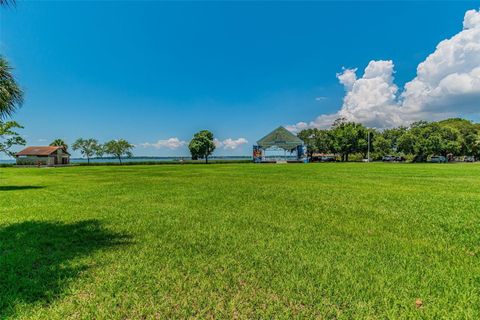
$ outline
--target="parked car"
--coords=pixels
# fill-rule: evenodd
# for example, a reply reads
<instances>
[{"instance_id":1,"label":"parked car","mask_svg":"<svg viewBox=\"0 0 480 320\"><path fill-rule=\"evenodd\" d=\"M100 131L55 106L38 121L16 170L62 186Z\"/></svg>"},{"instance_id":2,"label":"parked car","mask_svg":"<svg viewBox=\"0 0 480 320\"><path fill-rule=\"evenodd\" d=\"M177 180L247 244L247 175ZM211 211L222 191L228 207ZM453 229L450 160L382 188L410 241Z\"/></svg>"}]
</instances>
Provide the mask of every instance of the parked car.
<instances>
[{"instance_id":1,"label":"parked car","mask_svg":"<svg viewBox=\"0 0 480 320\"><path fill-rule=\"evenodd\" d=\"M464 158L464 162L475 162L475 157L473 156L468 156Z\"/></svg>"},{"instance_id":2,"label":"parked car","mask_svg":"<svg viewBox=\"0 0 480 320\"><path fill-rule=\"evenodd\" d=\"M430 160L431 163L445 163L447 162L447 158L443 156L432 156Z\"/></svg>"},{"instance_id":3,"label":"parked car","mask_svg":"<svg viewBox=\"0 0 480 320\"><path fill-rule=\"evenodd\" d=\"M336 162L336 157L334 156L322 156L320 159L321 162Z\"/></svg>"},{"instance_id":4,"label":"parked car","mask_svg":"<svg viewBox=\"0 0 480 320\"><path fill-rule=\"evenodd\" d=\"M395 156L389 155L385 156L383 156L382 159L383 162L391 162L396 161L395 158Z\"/></svg>"},{"instance_id":5,"label":"parked car","mask_svg":"<svg viewBox=\"0 0 480 320\"><path fill-rule=\"evenodd\" d=\"M406 158L402 156L396 156L395 159L395 161L399 162L403 162L406 161Z\"/></svg>"}]
</instances>

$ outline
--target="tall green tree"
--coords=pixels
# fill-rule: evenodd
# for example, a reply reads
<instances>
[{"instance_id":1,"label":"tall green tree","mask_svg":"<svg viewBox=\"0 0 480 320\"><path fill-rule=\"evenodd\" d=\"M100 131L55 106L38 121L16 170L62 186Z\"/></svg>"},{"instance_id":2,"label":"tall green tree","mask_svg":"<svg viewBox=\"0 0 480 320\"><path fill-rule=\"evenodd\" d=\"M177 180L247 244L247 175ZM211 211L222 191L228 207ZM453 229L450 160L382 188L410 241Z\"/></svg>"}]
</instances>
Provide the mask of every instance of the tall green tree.
<instances>
[{"instance_id":1,"label":"tall green tree","mask_svg":"<svg viewBox=\"0 0 480 320\"><path fill-rule=\"evenodd\" d=\"M422 162L426 160L431 150L433 138L429 139L431 135L434 130L428 122L424 121L419 121L411 124L410 128L400 137L398 141L398 145L399 151L404 153L413 155L414 157L413 162Z\"/></svg>"},{"instance_id":2,"label":"tall green tree","mask_svg":"<svg viewBox=\"0 0 480 320\"><path fill-rule=\"evenodd\" d=\"M476 142L478 141L480 134L480 125L473 122L469 120L458 118L452 118L437 122L439 125L445 129L452 128L458 131L459 135L457 140L461 145L461 150L457 152L462 155L479 157L478 150L476 146Z\"/></svg>"},{"instance_id":3,"label":"tall green tree","mask_svg":"<svg viewBox=\"0 0 480 320\"><path fill-rule=\"evenodd\" d=\"M304 143L307 150L307 155L309 159L311 159L313 155L313 153L318 152L316 143L315 142L318 129L314 128L310 128L300 131L297 135Z\"/></svg>"},{"instance_id":4,"label":"tall green tree","mask_svg":"<svg viewBox=\"0 0 480 320\"><path fill-rule=\"evenodd\" d=\"M477 138L472 144L472 151L471 155L474 156L475 156L476 159L480 159L480 136L477 136Z\"/></svg>"},{"instance_id":5,"label":"tall green tree","mask_svg":"<svg viewBox=\"0 0 480 320\"><path fill-rule=\"evenodd\" d=\"M76 151L77 150L79 150L83 157L87 158L87 162L89 165L90 161L90 158L96 154L96 150L98 149L99 145L98 141L96 139L92 139L92 138L88 139L78 138L72 145L72 149Z\"/></svg>"},{"instance_id":6,"label":"tall green tree","mask_svg":"<svg viewBox=\"0 0 480 320\"><path fill-rule=\"evenodd\" d=\"M26 143L25 139L15 130L24 128L15 121L10 121L4 122L0 121L0 152L12 157L15 153L10 150L14 145L25 145Z\"/></svg>"},{"instance_id":7,"label":"tall green tree","mask_svg":"<svg viewBox=\"0 0 480 320\"><path fill-rule=\"evenodd\" d=\"M15 79L12 73L12 69L4 58L0 55L0 120L10 116L22 105L23 101L23 92L20 88Z\"/></svg>"},{"instance_id":8,"label":"tall green tree","mask_svg":"<svg viewBox=\"0 0 480 320\"><path fill-rule=\"evenodd\" d=\"M395 128L387 129L381 132L381 134L386 140L390 142L390 145L391 153L397 153L398 151L398 141L401 136L406 132L408 128L403 126ZM375 135L378 136L378 133Z\"/></svg>"},{"instance_id":9,"label":"tall green tree","mask_svg":"<svg viewBox=\"0 0 480 320\"><path fill-rule=\"evenodd\" d=\"M299 132L297 136L303 141L307 147L307 155L311 160L313 153L317 152L322 153L329 153L333 152L333 143L332 136L329 130L322 130L315 128L308 128L310 129L305 129Z\"/></svg>"},{"instance_id":10,"label":"tall green tree","mask_svg":"<svg viewBox=\"0 0 480 320\"><path fill-rule=\"evenodd\" d=\"M475 131L471 130L473 131L467 132L463 135L463 142L461 148L462 149L461 153L468 156L478 156L478 147L477 143L480 139L480 135Z\"/></svg>"},{"instance_id":11,"label":"tall green tree","mask_svg":"<svg viewBox=\"0 0 480 320\"><path fill-rule=\"evenodd\" d=\"M415 150L415 146L416 138L411 132L407 131L398 138L397 145L397 150L402 153L407 154L414 154Z\"/></svg>"},{"instance_id":12,"label":"tall green tree","mask_svg":"<svg viewBox=\"0 0 480 320\"><path fill-rule=\"evenodd\" d=\"M94 149L95 156L98 156L96 157L102 158L106 152L105 147L105 145L99 144L98 143Z\"/></svg>"},{"instance_id":13,"label":"tall green tree","mask_svg":"<svg viewBox=\"0 0 480 320\"><path fill-rule=\"evenodd\" d=\"M458 129L450 127L440 127L439 132L440 137L441 135L442 143L440 153L445 156L451 155L455 156L460 154L462 150L462 145L464 145L464 138Z\"/></svg>"},{"instance_id":14,"label":"tall green tree","mask_svg":"<svg viewBox=\"0 0 480 320\"><path fill-rule=\"evenodd\" d=\"M316 133L314 142L317 150L321 153L334 153L333 139L332 136L331 131L327 130L318 130Z\"/></svg>"},{"instance_id":15,"label":"tall green tree","mask_svg":"<svg viewBox=\"0 0 480 320\"><path fill-rule=\"evenodd\" d=\"M63 139L56 139L50 143L50 146L58 146L62 147L66 150L68 150L68 146L64 141Z\"/></svg>"},{"instance_id":16,"label":"tall green tree","mask_svg":"<svg viewBox=\"0 0 480 320\"><path fill-rule=\"evenodd\" d=\"M451 156L467 155L472 150L472 146L467 146L466 141L468 136L469 144L473 144L475 133L469 130L462 131L459 127L450 124L458 122L446 121L444 122L430 122L421 121L413 123L398 139L398 150L406 154L410 154L414 156L414 161L419 162L426 161L430 155L436 155Z\"/></svg>"},{"instance_id":17,"label":"tall green tree","mask_svg":"<svg viewBox=\"0 0 480 320\"><path fill-rule=\"evenodd\" d=\"M204 158L206 163L208 163L208 157L212 154L216 147L214 142L214 138L213 133L207 130L202 130L194 135L192 139L189 144L189 148L192 158L193 159Z\"/></svg>"},{"instance_id":18,"label":"tall green tree","mask_svg":"<svg viewBox=\"0 0 480 320\"><path fill-rule=\"evenodd\" d=\"M127 141L123 139L120 139L116 140L111 140L104 144L104 152L106 153L115 156L119 161L121 165L122 162L122 156L131 157L133 156L132 149L135 147Z\"/></svg>"},{"instance_id":19,"label":"tall green tree","mask_svg":"<svg viewBox=\"0 0 480 320\"><path fill-rule=\"evenodd\" d=\"M376 135L372 143L373 151L380 155L380 156L389 155L393 153L392 142L391 140L386 138L383 134L380 134Z\"/></svg>"},{"instance_id":20,"label":"tall green tree","mask_svg":"<svg viewBox=\"0 0 480 320\"><path fill-rule=\"evenodd\" d=\"M367 143L367 129L362 125L358 123L352 122L348 122L344 119L337 119L334 124L331 130L332 137L333 141L333 145L336 152L340 154L342 161L348 161L350 154L355 153L361 153L365 155L368 146Z\"/></svg>"}]
</instances>

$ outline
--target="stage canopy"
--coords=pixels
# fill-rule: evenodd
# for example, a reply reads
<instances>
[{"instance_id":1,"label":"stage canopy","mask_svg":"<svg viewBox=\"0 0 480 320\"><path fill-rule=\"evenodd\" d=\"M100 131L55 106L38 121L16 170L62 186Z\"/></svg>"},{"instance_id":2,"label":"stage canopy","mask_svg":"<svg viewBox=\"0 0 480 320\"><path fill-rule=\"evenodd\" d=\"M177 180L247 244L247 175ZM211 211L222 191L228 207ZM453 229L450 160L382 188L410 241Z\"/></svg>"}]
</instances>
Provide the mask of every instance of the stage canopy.
<instances>
[{"instance_id":1,"label":"stage canopy","mask_svg":"<svg viewBox=\"0 0 480 320\"><path fill-rule=\"evenodd\" d=\"M286 150L290 151L298 147L303 145L303 141L295 135L283 127L281 126L276 129L258 141L257 142L258 146L263 149L267 149L273 147L277 147Z\"/></svg>"}]
</instances>

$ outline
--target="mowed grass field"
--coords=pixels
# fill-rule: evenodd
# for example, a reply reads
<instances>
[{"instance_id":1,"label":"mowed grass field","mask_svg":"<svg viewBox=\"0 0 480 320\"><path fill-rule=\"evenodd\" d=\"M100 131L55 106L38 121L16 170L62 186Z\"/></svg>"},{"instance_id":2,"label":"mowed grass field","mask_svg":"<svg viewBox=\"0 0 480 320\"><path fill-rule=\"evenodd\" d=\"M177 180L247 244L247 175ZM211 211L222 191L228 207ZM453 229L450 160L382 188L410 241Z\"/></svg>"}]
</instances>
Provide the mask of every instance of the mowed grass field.
<instances>
[{"instance_id":1,"label":"mowed grass field","mask_svg":"<svg viewBox=\"0 0 480 320\"><path fill-rule=\"evenodd\" d=\"M165 319L169 318L266 319L277 318L360 319L478 319L480 315L480 164L439 165L338 163L325 164L257 165L252 164L83 167L40 169L0 168L0 318L25 319Z\"/></svg>"}]
</instances>

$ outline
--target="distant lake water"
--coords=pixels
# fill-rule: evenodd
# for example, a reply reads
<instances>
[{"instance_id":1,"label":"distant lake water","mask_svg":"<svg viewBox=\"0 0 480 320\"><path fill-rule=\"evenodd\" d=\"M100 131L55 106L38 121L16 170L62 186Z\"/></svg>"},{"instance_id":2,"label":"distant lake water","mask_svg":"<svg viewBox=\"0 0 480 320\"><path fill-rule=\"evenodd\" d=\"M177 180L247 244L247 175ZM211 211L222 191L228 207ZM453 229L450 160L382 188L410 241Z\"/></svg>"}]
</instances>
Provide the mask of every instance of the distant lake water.
<instances>
[{"instance_id":1,"label":"distant lake water","mask_svg":"<svg viewBox=\"0 0 480 320\"><path fill-rule=\"evenodd\" d=\"M163 162L185 160L191 160L191 157L133 157L131 158L122 158L122 162ZM253 157L245 156L214 156L209 158L209 160L223 160L227 161L232 160L230 161L237 160L251 160ZM103 163L118 162L118 159L109 157L107 158L91 158L89 163ZM81 158L71 158L71 163L87 163L87 159ZM15 163L15 159L10 159L6 160L0 160L0 164L4 163L5 164L11 164Z\"/></svg>"}]
</instances>

